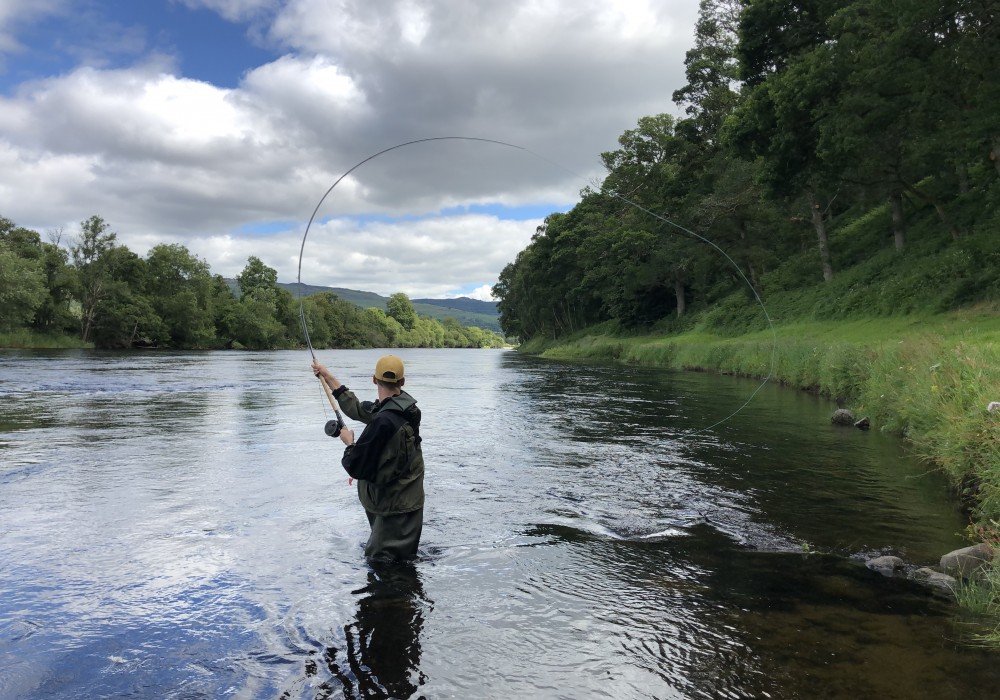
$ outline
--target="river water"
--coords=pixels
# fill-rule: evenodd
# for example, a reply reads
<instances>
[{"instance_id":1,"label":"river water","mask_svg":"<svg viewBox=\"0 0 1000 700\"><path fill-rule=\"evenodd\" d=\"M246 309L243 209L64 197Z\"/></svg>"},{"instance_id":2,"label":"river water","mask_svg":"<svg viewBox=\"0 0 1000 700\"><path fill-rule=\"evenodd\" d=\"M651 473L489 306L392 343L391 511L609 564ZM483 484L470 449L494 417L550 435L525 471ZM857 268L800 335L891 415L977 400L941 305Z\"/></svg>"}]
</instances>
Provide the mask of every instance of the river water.
<instances>
[{"instance_id":1,"label":"river water","mask_svg":"<svg viewBox=\"0 0 1000 700\"><path fill-rule=\"evenodd\" d=\"M769 384L734 419L702 431L743 404L757 384L733 378L636 368L546 362L504 350L406 350L408 388L422 406L427 499L421 558L413 565L374 572L362 561L368 523L339 464L342 444L323 435L323 423L332 416L303 352L129 353L0 351L0 697L5 698L880 698L991 698L1000 684L997 657L968 643L967 625L949 602L910 582L884 578L864 568L864 557L891 552L923 566L961 545L964 522L940 478L906 456L895 438L831 426L832 404ZM379 351L324 351L319 358L363 398L374 398L369 376Z\"/></svg>"}]
</instances>

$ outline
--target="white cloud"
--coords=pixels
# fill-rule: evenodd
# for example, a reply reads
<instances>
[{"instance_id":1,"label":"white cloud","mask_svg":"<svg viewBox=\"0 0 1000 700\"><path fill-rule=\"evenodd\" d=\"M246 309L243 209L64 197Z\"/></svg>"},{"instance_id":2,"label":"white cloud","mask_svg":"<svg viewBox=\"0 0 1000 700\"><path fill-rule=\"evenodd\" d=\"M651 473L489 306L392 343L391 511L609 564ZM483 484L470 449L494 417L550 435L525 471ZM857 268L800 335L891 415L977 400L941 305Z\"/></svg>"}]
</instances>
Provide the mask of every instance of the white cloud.
<instances>
[{"instance_id":1,"label":"white cloud","mask_svg":"<svg viewBox=\"0 0 1000 700\"><path fill-rule=\"evenodd\" d=\"M275 9L278 4L273 0L179 0L186 6L193 9L205 8L213 11L228 20L234 22L248 21L269 13Z\"/></svg>"},{"instance_id":2,"label":"white cloud","mask_svg":"<svg viewBox=\"0 0 1000 700\"><path fill-rule=\"evenodd\" d=\"M475 299L485 301L495 301L492 294L492 285L483 285L478 287L467 293L460 295Z\"/></svg>"},{"instance_id":3,"label":"white cloud","mask_svg":"<svg viewBox=\"0 0 1000 700\"><path fill-rule=\"evenodd\" d=\"M658 0L528 0L500 3L484 0L462 2L327 0L182 0L188 7L206 7L233 21L253 22L284 55L267 64L249 67L238 87L228 89L178 76L172 57L144 56L138 65L113 70L82 66L63 75L25 85L0 99L0 215L42 231L63 226L69 234L88 216L98 214L140 255L157 242L179 242L207 260L215 273L235 275L253 253L278 270L281 281L293 281L304 224L329 186L351 167L383 149L412 140L450 135L500 140L529 150L476 141L440 140L395 149L357 168L325 201L313 227L302 267L305 282L427 297L487 283L526 244L539 221L511 222L487 216L424 217L444 209L479 204L566 206L601 170L598 156L641 116L673 110L669 94L683 83L683 53L689 44L698 2ZM0 38L27 5L0 0ZM393 223L351 224L345 216L389 216Z\"/></svg>"}]
</instances>

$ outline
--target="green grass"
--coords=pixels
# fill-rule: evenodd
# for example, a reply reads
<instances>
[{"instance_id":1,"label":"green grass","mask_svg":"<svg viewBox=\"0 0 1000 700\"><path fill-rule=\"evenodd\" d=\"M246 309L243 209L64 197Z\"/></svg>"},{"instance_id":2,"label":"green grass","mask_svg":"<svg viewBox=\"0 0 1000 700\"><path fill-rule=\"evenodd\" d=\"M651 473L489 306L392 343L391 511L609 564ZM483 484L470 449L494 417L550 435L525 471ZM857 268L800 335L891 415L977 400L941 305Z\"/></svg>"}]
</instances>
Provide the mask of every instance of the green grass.
<instances>
[{"instance_id":1,"label":"green grass","mask_svg":"<svg viewBox=\"0 0 1000 700\"><path fill-rule=\"evenodd\" d=\"M0 348L29 349L72 349L93 348L93 343L85 343L77 336L41 334L27 330L18 330L10 332L0 332Z\"/></svg>"},{"instance_id":2,"label":"green grass","mask_svg":"<svg viewBox=\"0 0 1000 700\"><path fill-rule=\"evenodd\" d=\"M1000 615L1000 561L994 561L979 571L977 575L962 581L956 590L956 598L961 606L966 610L974 614L989 616L995 616ZM1000 641L1000 627L993 634L997 635L997 641Z\"/></svg>"}]
</instances>

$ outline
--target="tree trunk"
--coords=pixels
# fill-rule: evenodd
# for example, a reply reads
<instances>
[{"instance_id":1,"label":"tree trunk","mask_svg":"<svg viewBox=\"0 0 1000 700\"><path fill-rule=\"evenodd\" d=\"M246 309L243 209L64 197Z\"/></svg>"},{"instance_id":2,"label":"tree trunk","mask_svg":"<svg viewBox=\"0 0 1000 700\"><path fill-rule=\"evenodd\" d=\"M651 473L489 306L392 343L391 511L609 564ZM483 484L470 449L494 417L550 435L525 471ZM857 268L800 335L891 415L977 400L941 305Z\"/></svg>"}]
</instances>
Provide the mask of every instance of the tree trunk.
<instances>
[{"instance_id":1,"label":"tree trunk","mask_svg":"<svg viewBox=\"0 0 1000 700\"><path fill-rule=\"evenodd\" d=\"M817 237L824 280L828 282L832 280L833 272L830 260L828 238L825 223L815 191L809 189L808 196L812 221Z\"/></svg>"},{"instance_id":2,"label":"tree trunk","mask_svg":"<svg viewBox=\"0 0 1000 700\"><path fill-rule=\"evenodd\" d=\"M992 139L992 150L990 154L990 158L992 161L997 172L998 176L1000 176L1000 134L995 134Z\"/></svg>"},{"instance_id":3,"label":"tree trunk","mask_svg":"<svg viewBox=\"0 0 1000 700\"><path fill-rule=\"evenodd\" d=\"M893 191L889 197L889 204L891 213L892 225L895 247L896 251L902 251L905 245L906 231L901 191Z\"/></svg>"},{"instance_id":4,"label":"tree trunk","mask_svg":"<svg viewBox=\"0 0 1000 700\"><path fill-rule=\"evenodd\" d=\"M746 253L746 261L751 283L755 291L759 290L758 276L752 261L752 260L748 250ZM746 244L747 239L746 224L746 220L741 220L739 225L741 241L744 243L744 249L749 248Z\"/></svg>"},{"instance_id":5,"label":"tree trunk","mask_svg":"<svg viewBox=\"0 0 1000 700\"><path fill-rule=\"evenodd\" d=\"M81 322L82 322L82 338L83 342L89 342L90 338L90 334L96 314L97 307L102 296L103 284L103 280L97 280L89 291L88 298L84 300Z\"/></svg>"},{"instance_id":6,"label":"tree trunk","mask_svg":"<svg viewBox=\"0 0 1000 700\"><path fill-rule=\"evenodd\" d=\"M675 273L674 284L674 290L677 302L677 316L679 317L683 316L686 311L686 307L684 275L683 271L679 270Z\"/></svg>"},{"instance_id":7,"label":"tree trunk","mask_svg":"<svg viewBox=\"0 0 1000 700\"><path fill-rule=\"evenodd\" d=\"M967 195L970 191L968 168L963 164L958 164L956 167L956 175L958 182L959 193L962 195Z\"/></svg>"}]
</instances>

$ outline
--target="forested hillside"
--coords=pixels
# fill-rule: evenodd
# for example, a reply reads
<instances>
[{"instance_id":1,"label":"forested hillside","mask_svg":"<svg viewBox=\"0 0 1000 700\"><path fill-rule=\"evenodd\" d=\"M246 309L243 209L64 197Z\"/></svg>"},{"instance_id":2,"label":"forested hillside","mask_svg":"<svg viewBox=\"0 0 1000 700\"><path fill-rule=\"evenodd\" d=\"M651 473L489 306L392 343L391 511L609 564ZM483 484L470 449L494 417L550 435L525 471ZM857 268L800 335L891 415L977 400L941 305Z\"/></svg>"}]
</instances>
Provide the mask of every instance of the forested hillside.
<instances>
[{"instance_id":1,"label":"forested hillside","mask_svg":"<svg viewBox=\"0 0 1000 700\"><path fill-rule=\"evenodd\" d=\"M989 0L879 2L814 0L703 0L694 45L685 58L687 84L671 96L686 116L647 115L619 138L620 149L601 154L608 173L600 188L588 189L571 211L549 215L528 246L503 270L495 291L505 333L525 340L562 337L601 322L620 329L684 330L695 326L733 333L765 326L757 294L777 321L941 311L1000 296L1000 18L1000 5Z\"/></svg>"},{"instance_id":2,"label":"forested hillside","mask_svg":"<svg viewBox=\"0 0 1000 700\"><path fill-rule=\"evenodd\" d=\"M465 327L476 327L499 333L500 328L496 303L477 300L465 297L450 299L412 299L411 302L418 315L444 322L450 318ZM336 287L326 287L304 284L279 282L278 286L298 295L300 288L303 295L323 293L334 293L340 298L364 308L378 308L386 311L388 298L375 293ZM234 286L235 280L230 285Z\"/></svg>"},{"instance_id":3,"label":"forested hillside","mask_svg":"<svg viewBox=\"0 0 1000 700\"><path fill-rule=\"evenodd\" d=\"M305 296L300 300L277 283L277 272L252 255L235 281L239 294L222 276L211 274L208 264L177 244L158 244L143 258L117 242L117 234L97 215L82 222L79 237L67 250L58 236L44 242L39 234L0 217L0 345L17 347L92 346L100 348L146 347L268 349L303 346L302 317L306 321L313 346L320 348L403 347L502 347L503 339L487 329L463 326L452 317L439 320L420 315L404 293L393 294L383 308L364 309L329 292Z\"/></svg>"}]
</instances>

